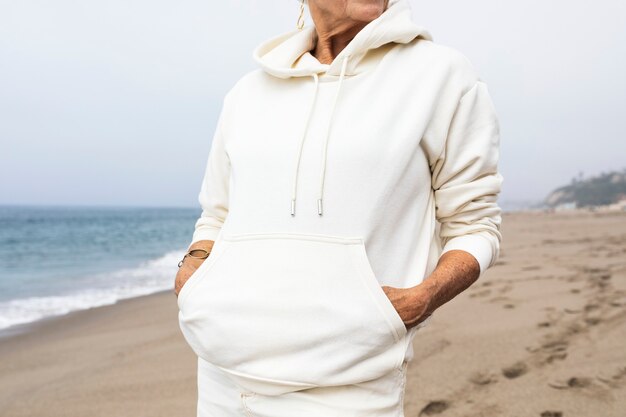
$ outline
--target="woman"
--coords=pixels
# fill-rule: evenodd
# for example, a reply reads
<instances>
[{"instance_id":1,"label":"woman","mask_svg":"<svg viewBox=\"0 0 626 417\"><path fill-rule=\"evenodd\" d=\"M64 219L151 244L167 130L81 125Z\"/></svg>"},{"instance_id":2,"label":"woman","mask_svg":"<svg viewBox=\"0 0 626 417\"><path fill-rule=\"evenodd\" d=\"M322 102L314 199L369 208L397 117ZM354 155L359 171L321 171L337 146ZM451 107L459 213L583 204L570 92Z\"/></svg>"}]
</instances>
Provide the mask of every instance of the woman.
<instances>
[{"instance_id":1,"label":"woman","mask_svg":"<svg viewBox=\"0 0 626 417\"><path fill-rule=\"evenodd\" d=\"M486 86L468 59L455 49L434 43L429 32L413 23L408 0L308 0L314 25L299 28L263 42L252 52L260 67L243 76L225 96L198 199L203 209L175 282L181 331L198 357L198 415L271 417L402 416L407 364L413 357L412 341L417 330L429 322L432 312L472 284L499 257L501 216L497 201L503 179L497 168L499 149L499 123Z\"/></svg>"}]
</instances>

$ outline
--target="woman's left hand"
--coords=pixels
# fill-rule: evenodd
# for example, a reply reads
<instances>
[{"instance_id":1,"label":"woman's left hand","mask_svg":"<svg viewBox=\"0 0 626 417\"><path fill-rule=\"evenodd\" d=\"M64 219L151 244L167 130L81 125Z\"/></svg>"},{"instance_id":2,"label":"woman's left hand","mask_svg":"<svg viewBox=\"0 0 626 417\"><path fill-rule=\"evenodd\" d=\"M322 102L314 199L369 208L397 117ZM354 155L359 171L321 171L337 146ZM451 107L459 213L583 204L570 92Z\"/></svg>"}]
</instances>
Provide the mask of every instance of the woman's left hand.
<instances>
[{"instance_id":1,"label":"woman's left hand","mask_svg":"<svg viewBox=\"0 0 626 417\"><path fill-rule=\"evenodd\" d=\"M424 288L417 284L417 286L406 288L399 288L388 286L382 286L382 288L400 316L408 329L413 327L423 321L433 313L429 310L430 296Z\"/></svg>"}]
</instances>

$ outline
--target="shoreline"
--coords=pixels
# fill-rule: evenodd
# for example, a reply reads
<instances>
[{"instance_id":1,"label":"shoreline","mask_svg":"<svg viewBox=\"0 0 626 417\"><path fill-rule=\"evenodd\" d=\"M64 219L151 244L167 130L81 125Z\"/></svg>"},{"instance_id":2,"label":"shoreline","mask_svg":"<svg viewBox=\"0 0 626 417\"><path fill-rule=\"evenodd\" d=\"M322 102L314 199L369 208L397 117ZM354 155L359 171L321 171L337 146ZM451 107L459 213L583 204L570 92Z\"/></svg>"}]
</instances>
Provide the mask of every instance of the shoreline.
<instances>
[{"instance_id":1,"label":"shoreline","mask_svg":"<svg viewBox=\"0 0 626 417\"><path fill-rule=\"evenodd\" d=\"M151 293L145 294L118 299L114 303L90 307L82 309L73 310L63 314L43 317L33 321L23 323L19 323L0 330L0 345L10 338L27 335L37 331L45 331L47 326L56 326L61 325L63 321L73 322L88 319L90 315L96 315L103 314L104 310L118 307L119 305L149 297L153 297L161 295L170 294L175 298L171 290L161 290Z\"/></svg>"}]
</instances>

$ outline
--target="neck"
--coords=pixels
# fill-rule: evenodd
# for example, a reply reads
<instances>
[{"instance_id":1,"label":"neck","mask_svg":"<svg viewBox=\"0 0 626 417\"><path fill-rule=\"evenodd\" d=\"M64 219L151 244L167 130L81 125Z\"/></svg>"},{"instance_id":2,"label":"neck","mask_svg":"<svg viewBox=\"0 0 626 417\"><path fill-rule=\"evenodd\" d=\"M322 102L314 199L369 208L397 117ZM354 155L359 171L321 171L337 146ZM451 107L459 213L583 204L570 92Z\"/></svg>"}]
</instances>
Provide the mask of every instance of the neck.
<instances>
[{"instance_id":1,"label":"neck","mask_svg":"<svg viewBox=\"0 0 626 417\"><path fill-rule=\"evenodd\" d=\"M384 0L366 5L355 5L349 8L345 4L341 7L334 3L318 4L324 2L309 0L309 11L314 24L317 36L316 46L311 52L320 63L331 64L335 58L366 25L386 10L389 4L389 0Z\"/></svg>"},{"instance_id":2,"label":"neck","mask_svg":"<svg viewBox=\"0 0 626 417\"><path fill-rule=\"evenodd\" d=\"M317 39L315 47L311 53L318 61L324 64L330 64L335 58L350 42L356 35L367 23L361 22L357 24L343 24L329 25L322 21L315 24Z\"/></svg>"}]
</instances>

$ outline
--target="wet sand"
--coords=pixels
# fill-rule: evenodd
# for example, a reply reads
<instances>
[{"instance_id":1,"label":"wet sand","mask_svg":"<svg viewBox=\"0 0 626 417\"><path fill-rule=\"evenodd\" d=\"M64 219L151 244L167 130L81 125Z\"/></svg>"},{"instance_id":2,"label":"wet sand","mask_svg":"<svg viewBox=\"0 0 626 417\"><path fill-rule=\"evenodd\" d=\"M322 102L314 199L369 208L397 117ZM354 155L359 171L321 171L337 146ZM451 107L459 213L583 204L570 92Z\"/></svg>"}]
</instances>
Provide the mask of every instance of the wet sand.
<instances>
[{"instance_id":1,"label":"wet sand","mask_svg":"<svg viewBox=\"0 0 626 417\"><path fill-rule=\"evenodd\" d=\"M456 416L623 417L626 409L626 223L626 213L560 212L520 212L503 214L503 240L500 258L473 286L437 311L429 324L418 332L414 341L415 357L409 367L405 403L405 416ZM49 319L19 329L24 332L0 339L0 416L29 416L109 416L195 416L196 386L196 358L178 329L176 297L168 291Z\"/></svg>"}]
</instances>

